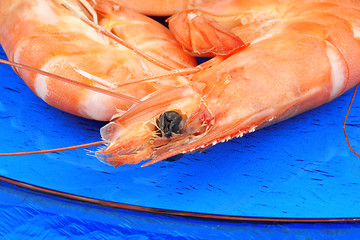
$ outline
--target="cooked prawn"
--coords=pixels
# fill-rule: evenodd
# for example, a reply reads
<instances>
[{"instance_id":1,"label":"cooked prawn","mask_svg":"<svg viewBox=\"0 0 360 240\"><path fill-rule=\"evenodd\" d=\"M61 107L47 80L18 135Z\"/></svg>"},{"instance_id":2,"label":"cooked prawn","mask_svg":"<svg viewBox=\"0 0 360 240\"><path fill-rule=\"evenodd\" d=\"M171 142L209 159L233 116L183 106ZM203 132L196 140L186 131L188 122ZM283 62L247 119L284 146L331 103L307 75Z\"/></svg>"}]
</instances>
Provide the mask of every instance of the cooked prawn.
<instances>
[{"instance_id":1,"label":"cooked prawn","mask_svg":"<svg viewBox=\"0 0 360 240\"><path fill-rule=\"evenodd\" d=\"M0 5L0 42L10 61L20 63L83 84L82 86L75 86L29 70L23 68L15 67L17 73L37 95L49 104L64 111L87 118L108 121L126 111L141 100L154 94L185 83L172 81L160 84L153 82L141 82L137 84L125 85L140 78L163 74L168 70L191 67L196 65L195 59L184 53L181 47L163 25L149 18L120 6L104 1L76 0L1 0ZM98 28L94 28L82 20L79 16L87 20ZM114 93L120 97L109 96L101 90ZM113 39L105 35L101 31L114 35ZM125 47L116 41L117 39L126 43ZM83 85L87 85L91 89L85 89ZM101 89L96 92L92 89Z\"/></svg>"},{"instance_id":2,"label":"cooked prawn","mask_svg":"<svg viewBox=\"0 0 360 240\"><path fill-rule=\"evenodd\" d=\"M135 164L143 160L153 159L145 164L145 166L176 155L205 149L219 142L223 142L296 115L335 99L360 81L360 20L360 3L356 1L309 1L289 0L287 1L269 1L265 4L255 1L247 1L249 5L246 9L237 8L237 16L242 16L251 9L256 13L257 9L269 9L272 14L258 22L254 20L246 22L233 20L238 26L238 32L233 27L227 28L208 15L205 20L197 23L206 25L205 29L219 31L218 24L223 28L220 32L234 34L238 37L247 33L251 30L256 31L246 38L241 37L245 43L239 47L229 45L230 52L215 57L197 67L191 75L186 71L173 70L158 66L161 70L151 76L143 76L125 83L127 87L154 85L165 91L153 91L121 114L117 114L111 122L101 129L101 135L107 143L106 147L97 152L97 156L111 165ZM188 19L193 20L198 16L190 15ZM168 82L175 83L170 88ZM200 35L205 34L209 33L200 31ZM262 14L253 14L261 18Z\"/></svg>"},{"instance_id":3,"label":"cooked prawn","mask_svg":"<svg viewBox=\"0 0 360 240\"><path fill-rule=\"evenodd\" d=\"M252 16L261 16L259 23L255 18L248 22L238 21L235 33L239 36L246 35L250 29L254 30L245 42L250 45L233 51L228 54L216 57L198 66L201 71L181 78L186 78L191 84L155 95L137 105L129 111L103 128L101 132L103 137L108 143L108 147L97 154L115 166L123 164L134 164L146 159L152 159L145 166L176 155L202 150L219 142L226 141L274 123L284 120L335 99L360 81L360 1L322 1L310 0L304 1L291 0L287 1L268 1L265 5L260 1L247 1L246 9L237 8L237 16L243 16L252 11ZM269 14L262 18L262 11L268 8ZM185 31L177 30L179 34L192 35ZM197 16L191 15L186 19L193 20ZM256 13L257 8L260 12Z\"/></svg>"}]
</instances>

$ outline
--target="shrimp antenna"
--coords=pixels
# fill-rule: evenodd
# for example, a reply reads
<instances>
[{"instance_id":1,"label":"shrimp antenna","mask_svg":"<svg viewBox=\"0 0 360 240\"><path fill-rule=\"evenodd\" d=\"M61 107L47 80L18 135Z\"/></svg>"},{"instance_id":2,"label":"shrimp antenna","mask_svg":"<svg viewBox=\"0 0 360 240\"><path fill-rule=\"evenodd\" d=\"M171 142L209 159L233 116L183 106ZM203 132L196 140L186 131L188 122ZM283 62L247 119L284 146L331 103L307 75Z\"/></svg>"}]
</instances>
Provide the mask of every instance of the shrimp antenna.
<instances>
[{"instance_id":1,"label":"shrimp antenna","mask_svg":"<svg viewBox=\"0 0 360 240\"><path fill-rule=\"evenodd\" d=\"M104 28L84 17L78 13L69 6L63 2L62 6L65 8L78 18L91 27L105 36L111 39L125 47L131 50L135 53L137 54L148 61L166 70L173 70L174 68L164 63L163 63L142 51L128 43L123 40L114 34L108 31Z\"/></svg>"},{"instance_id":2,"label":"shrimp antenna","mask_svg":"<svg viewBox=\"0 0 360 240\"><path fill-rule=\"evenodd\" d=\"M141 83L146 82L151 82L156 81L160 78L162 78L187 75L199 72L202 69L199 67L195 67L191 68L188 68L172 70L171 72L166 73L158 75L145 77L143 78L134 79L134 81L126 83L120 83L114 85L117 87L121 87L133 84Z\"/></svg>"},{"instance_id":3,"label":"shrimp antenna","mask_svg":"<svg viewBox=\"0 0 360 240\"><path fill-rule=\"evenodd\" d=\"M97 14L95 11L91 6L89 2L85 0L79 0L80 4L84 7L86 11L88 11L92 18L93 18L93 22L97 24L98 23L98 19ZM96 4L94 3L96 2L92 1L93 4Z\"/></svg>"},{"instance_id":4,"label":"shrimp antenna","mask_svg":"<svg viewBox=\"0 0 360 240\"><path fill-rule=\"evenodd\" d=\"M0 157L9 156L18 156L25 155L40 154L57 152L78 149L82 148L95 146L105 144L105 141L99 141L95 142L84 144L66 147L59 148L53 149L44 150L32 151L23 152L5 153L0 153Z\"/></svg>"},{"instance_id":5,"label":"shrimp antenna","mask_svg":"<svg viewBox=\"0 0 360 240\"><path fill-rule=\"evenodd\" d=\"M360 154L355 151L352 147L349 141L346 130L346 124L347 118L349 114L352 104L356 94L357 89L359 85L360 84L357 84L354 90L354 92L350 103L343 123L343 128L347 144L350 150L358 157L360 157Z\"/></svg>"},{"instance_id":6,"label":"shrimp antenna","mask_svg":"<svg viewBox=\"0 0 360 240\"><path fill-rule=\"evenodd\" d=\"M96 87L88 84L79 82L63 77L37 69L27 65L22 64L7 60L0 59L0 63L6 64L14 67L18 67L24 69L55 79L60 81L87 89L97 92L105 94L109 96L124 100L133 103L137 104L141 102L141 101L135 98L125 95L111 91L101 88Z\"/></svg>"}]
</instances>

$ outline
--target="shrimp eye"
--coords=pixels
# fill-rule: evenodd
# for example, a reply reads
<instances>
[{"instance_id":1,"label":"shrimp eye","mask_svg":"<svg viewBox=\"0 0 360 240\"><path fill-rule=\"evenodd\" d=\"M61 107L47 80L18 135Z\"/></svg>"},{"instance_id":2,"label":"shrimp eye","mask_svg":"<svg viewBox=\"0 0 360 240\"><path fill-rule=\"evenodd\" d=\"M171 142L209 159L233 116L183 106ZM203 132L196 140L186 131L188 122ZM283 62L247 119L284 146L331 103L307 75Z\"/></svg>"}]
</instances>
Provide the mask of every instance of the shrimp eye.
<instances>
[{"instance_id":1,"label":"shrimp eye","mask_svg":"<svg viewBox=\"0 0 360 240\"><path fill-rule=\"evenodd\" d=\"M162 134L163 135L168 138L172 137L172 134L175 133L177 134L180 133L182 125L183 125L183 117L178 113L174 111L169 111L162 113L159 117L157 121L157 125L160 130L161 130Z\"/></svg>"}]
</instances>

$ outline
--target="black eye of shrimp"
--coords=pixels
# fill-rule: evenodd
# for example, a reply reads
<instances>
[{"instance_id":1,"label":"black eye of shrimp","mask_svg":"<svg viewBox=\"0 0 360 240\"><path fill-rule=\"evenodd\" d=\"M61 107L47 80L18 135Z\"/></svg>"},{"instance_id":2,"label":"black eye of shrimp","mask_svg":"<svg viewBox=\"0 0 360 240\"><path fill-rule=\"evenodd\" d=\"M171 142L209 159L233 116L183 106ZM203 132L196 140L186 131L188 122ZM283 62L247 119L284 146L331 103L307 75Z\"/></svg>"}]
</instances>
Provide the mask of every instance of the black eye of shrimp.
<instances>
[{"instance_id":1,"label":"black eye of shrimp","mask_svg":"<svg viewBox=\"0 0 360 240\"><path fill-rule=\"evenodd\" d=\"M157 121L157 125L159 129L162 133L162 135L168 138L172 137L173 132L174 133L178 134L181 130L181 126L183 121L183 117L178 113L174 111L168 111L163 113L159 116L159 117Z\"/></svg>"}]
</instances>

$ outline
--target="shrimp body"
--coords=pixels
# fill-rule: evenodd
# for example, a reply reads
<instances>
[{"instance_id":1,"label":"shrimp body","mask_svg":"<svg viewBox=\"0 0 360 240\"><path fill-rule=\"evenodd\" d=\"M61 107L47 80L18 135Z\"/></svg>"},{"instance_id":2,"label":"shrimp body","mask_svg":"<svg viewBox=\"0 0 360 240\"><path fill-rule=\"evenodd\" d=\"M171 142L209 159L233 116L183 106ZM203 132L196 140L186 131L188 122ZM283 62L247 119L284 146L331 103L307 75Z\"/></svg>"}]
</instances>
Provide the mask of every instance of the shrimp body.
<instances>
[{"instance_id":1,"label":"shrimp body","mask_svg":"<svg viewBox=\"0 0 360 240\"><path fill-rule=\"evenodd\" d=\"M164 69L144 59L133 51L115 42L92 28L63 6L66 5L82 16L119 37L124 41L139 49L160 62L166 62L170 69L190 67L195 66L195 60L183 52L180 46L165 27L153 20L142 15L119 6L101 1L69 0L2 0L0 4L0 42L10 60L38 69L99 88L110 90L116 93L128 96L133 102L112 97L105 94L64 83L42 75L19 68L15 68L16 72L37 95L49 104L64 111L80 116L92 119L107 121L127 110L135 103L152 94L166 90L171 86L179 84L173 82L168 86L154 83L142 83L118 87L140 78L165 73Z\"/></svg>"},{"instance_id":2,"label":"shrimp body","mask_svg":"<svg viewBox=\"0 0 360 240\"><path fill-rule=\"evenodd\" d=\"M188 79L191 85L172 90L170 95L159 94L144 101L102 129L102 137L108 141L108 147L97 154L115 166L130 163L137 163L145 159L154 159L144 165L147 165L180 154L201 150L220 142L226 141L291 117L335 99L360 81L360 1L277 1L278 7L272 1L268 8L278 10L274 17L267 20L263 19L261 24L250 22L253 26L245 26L244 33L250 28L262 30L253 34L249 39L249 45L224 56L218 56L200 65L201 71L188 76L181 76ZM161 121L163 113L176 112L183 117L178 129L169 136L165 136ZM254 4L254 9L265 7L257 1L246 1Z\"/></svg>"},{"instance_id":3,"label":"shrimp body","mask_svg":"<svg viewBox=\"0 0 360 240\"><path fill-rule=\"evenodd\" d=\"M343 19L351 24L356 24L359 20L357 16L359 2L355 0L336 1L334 0L308 0L304 1L292 0L264 0L260 1L256 0L249 1L243 0L225 0L221 1L210 1L195 6L187 10L177 13L169 19L169 27L178 41L181 43L186 50L197 55L206 55L210 54L221 55L227 55L239 47L241 47L241 42L235 41L236 37L240 38L244 43L250 43L254 41L258 41L268 34L270 35L276 31L283 31L278 27L289 22L297 18L302 18L303 23L308 14L331 15ZM308 28L304 24L303 29Z\"/></svg>"}]
</instances>

